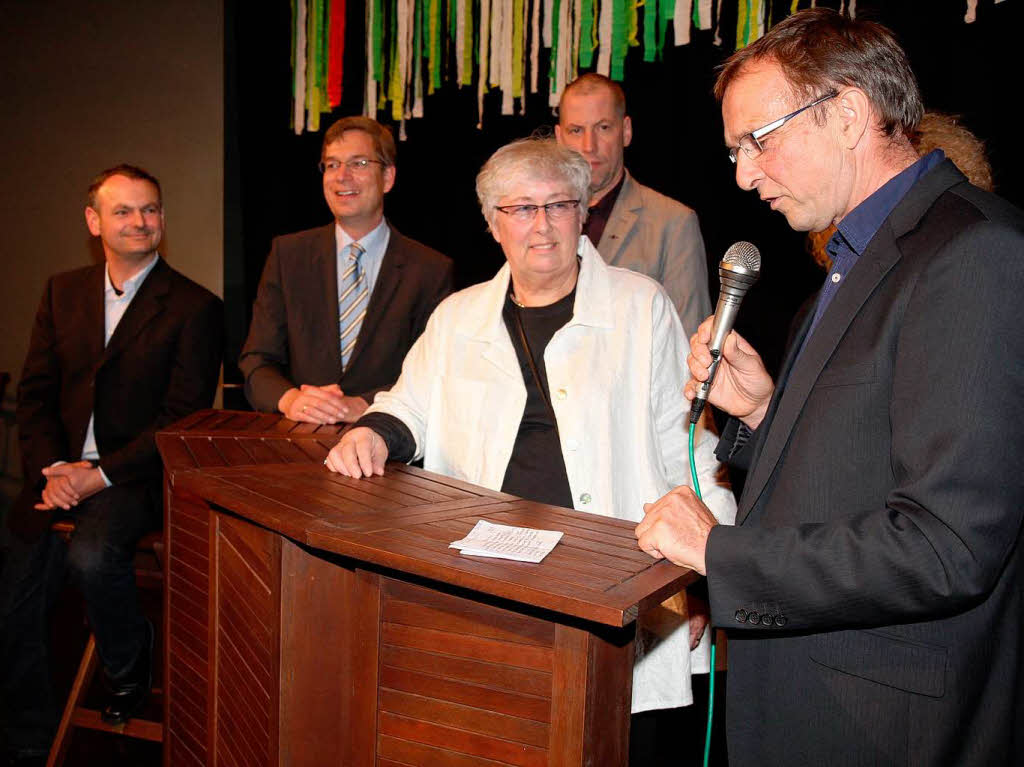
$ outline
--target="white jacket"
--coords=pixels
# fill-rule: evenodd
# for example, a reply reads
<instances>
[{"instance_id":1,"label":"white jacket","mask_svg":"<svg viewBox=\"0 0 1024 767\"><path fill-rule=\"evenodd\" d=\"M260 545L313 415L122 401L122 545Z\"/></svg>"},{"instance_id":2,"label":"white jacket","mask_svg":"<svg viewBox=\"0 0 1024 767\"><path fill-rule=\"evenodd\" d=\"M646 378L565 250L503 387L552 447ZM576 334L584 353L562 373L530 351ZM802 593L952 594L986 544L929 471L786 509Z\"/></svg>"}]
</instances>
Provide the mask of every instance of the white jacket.
<instances>
[{"instance_id":1,"label":"white jacket","mask_svg":"<svg viewBox=\"0 0 1024 767\"><path fill-rule=\"evenodd\" d=\"M543 355L572 498L577 510L634 521L642 520L644 503L653 502L678 485L691 485L687 450L688 406L681 392L687 377L685 361L689 348L674 307L662 287L644 275L606 265L586 236L580 238L581 264L572 319L554 334ZM507 263L493 279L451 295L434 311L422 335L407 354L400 377L392 389L379 394L367 412L384 412L399 418L412 432L425 469L500 490L528 397L521 369L502 315L511 275ZM685 616L663 624L668 612L662 609L658 627L638 631L632 712L691 704L689 634ZM715 483L719 465L714 456L715 436L699 428L695 456L704 500L720 522L732 524L736 506L730 490ZM694 671L707 671L707 634L694 656Z\"/></svg>"}]
</instances>

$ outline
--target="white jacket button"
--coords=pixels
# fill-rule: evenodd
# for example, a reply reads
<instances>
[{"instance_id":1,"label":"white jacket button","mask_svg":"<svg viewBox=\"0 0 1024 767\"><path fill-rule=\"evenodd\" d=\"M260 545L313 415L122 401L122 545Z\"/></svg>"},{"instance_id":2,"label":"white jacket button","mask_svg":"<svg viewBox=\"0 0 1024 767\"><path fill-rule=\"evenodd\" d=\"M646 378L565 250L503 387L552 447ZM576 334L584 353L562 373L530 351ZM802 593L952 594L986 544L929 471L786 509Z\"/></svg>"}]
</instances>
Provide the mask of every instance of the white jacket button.
<instances>
[{"instance_id":1,"label":"white jacket button","mask_svg":"<svg viewBox=\"0 0 1024 767\"><path fill-rule=\"evenodd\" d=\"M563 388L559 388L556 392L556 399L561 400L565 400L567 397L567 391Z\"/></svg>"},{"instance_id":2,"label":"white jacket button","mask_svg":"<svg viewBox=\"0 0 1024 767\"><path fill-rule=\"evenodd\" d=\"M589 493L584 492L580 495L579 499L581 503L585 505L590 503L592 499Z\"/></svg>"}]
</instances>

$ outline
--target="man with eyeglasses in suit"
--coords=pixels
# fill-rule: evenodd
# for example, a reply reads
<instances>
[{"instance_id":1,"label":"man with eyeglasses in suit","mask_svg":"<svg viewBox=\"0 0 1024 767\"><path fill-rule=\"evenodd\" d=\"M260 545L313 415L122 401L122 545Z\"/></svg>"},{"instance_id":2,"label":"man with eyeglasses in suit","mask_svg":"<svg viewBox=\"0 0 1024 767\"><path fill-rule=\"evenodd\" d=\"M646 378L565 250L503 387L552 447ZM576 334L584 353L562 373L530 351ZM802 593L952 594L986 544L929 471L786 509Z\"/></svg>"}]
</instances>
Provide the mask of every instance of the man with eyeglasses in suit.
<instances>
[{"instance_id":1,"label":"man with eyeglasses in suit","mask_svg":"<svg viewBox=\"0 0 1024 767\"><path fill-rule=\"evenodd\" d=\"M384 217L384 197L395 184L395 144L390 130L371 118L356 116L339 119L325 133L320 162L325 200L335 219L332 224L275 238L258 288L250 330L238 364L244 376L246 397L256 410L281 413L292 420L320 424L354 421L359 417L380 390L387 389L398 377L403 359L438 303L452 291L452 263L447 257L399 233Z\"/></svg>"}]
</instances>

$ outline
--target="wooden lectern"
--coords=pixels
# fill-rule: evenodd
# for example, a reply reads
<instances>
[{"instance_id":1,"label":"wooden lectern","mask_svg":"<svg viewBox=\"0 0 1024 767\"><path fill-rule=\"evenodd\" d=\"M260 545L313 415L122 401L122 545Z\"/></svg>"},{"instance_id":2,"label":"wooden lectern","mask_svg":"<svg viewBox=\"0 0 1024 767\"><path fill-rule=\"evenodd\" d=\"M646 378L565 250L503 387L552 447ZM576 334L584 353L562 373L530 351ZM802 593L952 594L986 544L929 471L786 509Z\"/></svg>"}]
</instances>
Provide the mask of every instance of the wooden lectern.
<instances>
[{"instance_id":1,"label":"wooden lectern","mask_svg":"<svg viewBox=\"0 0 1024 767\"><path fill-rule=\"evenodd\" d=\"M384 477L355 481L329 472L321 465L341 429L298 424L274 415L203 410L160 433L156 438L166 469L166 709L165 764L252 767L259 765L428 766L616 767L627 763L635 618L687 584L693 575L647 556L637 548L632 523L530 502L408 466L389 465ZM540 565L464 556L447 545L464 536L478 520L564 531L562 541Z\"/></svg>"}]
</instances>

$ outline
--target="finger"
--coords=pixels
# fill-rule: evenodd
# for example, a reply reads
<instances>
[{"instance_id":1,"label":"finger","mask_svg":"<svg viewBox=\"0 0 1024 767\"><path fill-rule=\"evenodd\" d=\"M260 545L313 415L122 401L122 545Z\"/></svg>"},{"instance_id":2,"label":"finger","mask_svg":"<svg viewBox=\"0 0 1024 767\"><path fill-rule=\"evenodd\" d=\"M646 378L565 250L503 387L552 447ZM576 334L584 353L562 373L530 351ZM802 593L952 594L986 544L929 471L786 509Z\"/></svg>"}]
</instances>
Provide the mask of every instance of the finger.
<instances>
[{"instance_id":1,"label":"finger","mask_svg":"<svg viewBox=\"0 0 1024 767\"><path fill-rule=\"evenodd\" d=\"M374 469L373 452L376 435L372 432L367 436L362 436L355 442L355 451L359 466L364 476L369 477L375 473Z\"/></svg>"},{"instance_id":2,"label":"finger","mask_svg":"<svg viewBox=\"0 0 1024 767\"><path fill-rule=\"evenodd\" d=\"M357 479L362 478L363 474L357 454L357 440L349 438L344 440L340 446L340 458L343 466L342 473L347 476Z\"/></svg>"},{"instance_id":3,"label":"finger","mask_svg":"<svg viewBox=\"0 0 1024 767\"><path fill-rule=\"evenodd\" d=\"M697 331L694 335L699 344L706 345L710 342L715 318L714 314L710 315L698 326Z\"/></svg>"},{"instance_id":4,"label":"finger","mask_svg":"<svg viewBox=\"0 0 1024 767\"><path fill-rule=\"evenodd\" d=\"M57 506L68 511L77 500L74 496L68 494L60 485L54 484L52 487L48 485L43 491L43 501L53 506Z\"/></svg>"},{"instance_id":5,"label":"finger","mask_svg":"<svg viewBox=\"0 0 1024 767\"><path fill-rule=\"evenodd\" d=\"M379 476L383 476L385 466L389 451L386 444L382 438L375 434L374 436L375 442L375 446L372 452L373 466L374 473Z\"/></svg>"},{"instance_id":6,"label":"finger","mask_svg":"<svg viewBox=\"0 0 1024 767\"><path fill-rule=\"evenodd\" d=\"M700 383L691 377L684 386L683 395L687 401L692 401L695 397L700 384Z\"/></svg>"},{"instance_id":7,"label":"finger","mask_svg":"<svg viewBox=\"0 0 1024 767\"><path fill-rule=\"evenodd\" d=\"M308 391L304 390L304 393L308 393L311 397L321 409L325 409L334 414L339 412L344 403L344 397L336 385L332 388L328 387L311 387Z\"/></svg>"},{"instance_id":8,"label":"finger","mask_svg":"<svg viewBox=\"0 0 1024 767\"><path fill-rule=\"evenodd\" d=\"M302 403L292 420L319 424L328 423L334 423L336 420L332 409L324 402L313 399L307 399L304 394L296 403Z\"/></svg>"},{"instance_id":9,"label":"finger","mask_svg":"<svg viewBox=\"0 0 1024 767\"><path fill-rule=\"evenodd\" d=\"M72 470L72 464L64 463L59 465L44 467L42 470L42 474L47 477L58 477L65 476Z\"/></svg>"}]
</instances>

